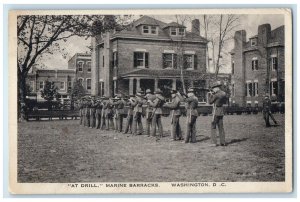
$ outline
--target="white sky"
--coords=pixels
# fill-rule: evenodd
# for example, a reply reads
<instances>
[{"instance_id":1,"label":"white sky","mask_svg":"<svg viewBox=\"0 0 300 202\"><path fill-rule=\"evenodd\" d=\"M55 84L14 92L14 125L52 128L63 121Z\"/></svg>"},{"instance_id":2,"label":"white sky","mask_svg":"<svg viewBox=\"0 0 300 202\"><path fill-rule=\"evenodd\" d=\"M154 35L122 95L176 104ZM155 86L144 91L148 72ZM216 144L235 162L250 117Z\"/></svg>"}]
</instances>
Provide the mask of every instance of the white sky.
<instances>
[{"instance_id":1,"label":"white sky","mask_svg":"<svg viewBox=\"0 0 300 202\"><path fill-rule=\"evenodd\" d=\"M43 58L41 62L45 68L53 68L66 69L68 61L75 53L83 53L89 51L88 46L90 46L91 38L87 39L78 37L72 37L66 42L61 42L61 47L65 48L68 54L68 58L63 58L62 53L56 53ZM284 20L283 15L266 15L263 14L259 15L241 15L240 20L240 25L235 30L240 30L244 29L247 33L247 38L257 34L257 30L259 25L267 23L271 25L272 30L284 24ZM166 16L152 16L160 20L166 22L176 21L176 17ZM221 72L229 72L229 68L230 66L228 58L230 57L227 54L224 58L225 63ZM233 48L233 41L229 41L226 47L225 46L225 51L228 52ZM191 28L187 24L187 29Z\"/></svg>"}]
</instances>

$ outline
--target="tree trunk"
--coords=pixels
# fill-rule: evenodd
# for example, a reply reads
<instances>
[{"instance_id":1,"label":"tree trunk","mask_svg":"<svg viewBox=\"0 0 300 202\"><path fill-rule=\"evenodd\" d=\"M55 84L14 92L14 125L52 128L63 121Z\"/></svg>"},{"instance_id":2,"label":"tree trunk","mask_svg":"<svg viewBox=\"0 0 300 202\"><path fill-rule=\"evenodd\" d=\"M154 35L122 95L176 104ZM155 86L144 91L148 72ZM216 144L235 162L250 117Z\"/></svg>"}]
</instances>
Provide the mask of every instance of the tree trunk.
<instances>
[{"instance_id":1,"label":"tree trunk","mask_svg":"<svg viewBox=\"0 0 300 202\"><path fill-rule=\"evenodd\" d=\"M18 103L19 121L22 122L27 121L27 111L26 94L26 78L22 73L17 76L19 76L18 81Z\"/></svg>"}]
</instances>

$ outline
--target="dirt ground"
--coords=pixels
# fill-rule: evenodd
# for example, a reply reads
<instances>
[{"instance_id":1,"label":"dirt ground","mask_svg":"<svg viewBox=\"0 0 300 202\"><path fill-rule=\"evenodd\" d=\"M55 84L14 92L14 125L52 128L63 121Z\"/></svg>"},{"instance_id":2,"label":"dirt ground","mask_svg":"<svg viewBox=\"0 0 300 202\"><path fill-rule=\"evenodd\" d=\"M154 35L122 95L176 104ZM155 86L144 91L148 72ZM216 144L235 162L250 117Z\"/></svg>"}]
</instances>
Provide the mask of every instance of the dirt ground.
<instances>
[{"instance_id":1,"label":"dirt ground","mask_svg":"<svg viewBox=\"0 0 300 202\"><path fill-rule=\"evenodd\" d=\"M129 181L133 182L140 181L148 182L189 181L207 182L212 181L284 181L285 152L284 143L284 114L274 114L281 126L268 128L264 126L262 115L229 115L224 117L227 147L210 147L210 126L211 116L199 116L197 122L197 144L184 144L179 141L170 141L170 120L166 117L163 122L165 137L158 141L145 135L135 136L129 136L108 131L104 131L86 128L78 125L78 120L50 121L19 123L18 142L18 182L46 182L50 183L77 182L122 182ZM181 124L184 131L185 117L182 117Z\"/></svg>"}]
</instances>

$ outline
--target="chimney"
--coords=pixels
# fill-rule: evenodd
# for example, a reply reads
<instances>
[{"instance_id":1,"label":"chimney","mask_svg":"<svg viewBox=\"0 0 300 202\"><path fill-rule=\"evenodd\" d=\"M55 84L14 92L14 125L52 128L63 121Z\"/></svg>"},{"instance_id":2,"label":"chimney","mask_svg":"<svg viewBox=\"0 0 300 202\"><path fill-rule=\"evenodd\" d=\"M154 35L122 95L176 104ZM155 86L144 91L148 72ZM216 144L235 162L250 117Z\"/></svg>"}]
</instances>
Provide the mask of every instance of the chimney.
<instances>
[{"instance_id":1,"label":"chimney","mask_svg":"<svg viewBox=\"0 0 300 202\"><path fill-rule=\"evenodd\" d=\"M191 32L199 36L200 36L200 23L199 19L196 19L192 20L192 25Z\"/></svg>"}]
</instances>

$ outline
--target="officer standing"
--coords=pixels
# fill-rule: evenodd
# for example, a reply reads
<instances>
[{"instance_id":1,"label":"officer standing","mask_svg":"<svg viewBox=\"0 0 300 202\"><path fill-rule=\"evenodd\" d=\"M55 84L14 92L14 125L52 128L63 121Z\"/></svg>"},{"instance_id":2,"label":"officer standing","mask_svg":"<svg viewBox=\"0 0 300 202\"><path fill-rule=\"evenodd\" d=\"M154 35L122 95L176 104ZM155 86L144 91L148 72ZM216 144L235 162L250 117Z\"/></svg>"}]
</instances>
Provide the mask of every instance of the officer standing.
<instances>
[{"instance_id":1,"label":"officer standing","mask_svg":"<svg viewBox=\"0 0 300 202\"><path fill-rule=\"evenodd\" d=\"M142 116L142 106L143 104L142 91L140 91L136 93L136 97L133 101L134 110L133 111L133 131L133 135L141 135L143 133ZM138 132L137 130L138 127Z\"/></svg>"},{"instance_id":2,"label":"officer standing","mask_svg":"<svg viewBox=\"0 0 300 202\"><path fill-rule=\"evenodd\" d=\"M271 112L271 101L268 94L266 94L263 102L263 115L266 125L266 127L271 127L271 125L269 121L269 117L271 117L271 118L276 126L277 124L278 126L277 122Z\"/></svg>"},{"instance_id":3,"label":"officer standing","mask_svg":"<svg viewBox=\"0 0 300 202\"><path fill-rule=\"evenodd\" d=\"M132 131L133 115L134 106L135 102L134 99L134 95L131 94L129 99L127 103L128 106L127 119L125 127L124 134L131 133L132 133L133 129Z\"/></svg>"},{"instance_id":4,"label":"officer standing","mask_svg":"<svg viewBox=\"0 0 300 202\"><path fill-rule=\"evenodd\" d=\"M159 137L163 137L163 129L161 117L162 115L162 108L165 102L165 98L162 95L162 91L159 89L158 88L155 92L155 96L156 96L155 100L153 102L149 100L148 101L149 105L154 108L153 109L152 115L153 113L152 120L152 131L151 133L153 137L156 136L156 126L158 127ZM157 140L159 139L158 137Z\"/></svg>"},{"instance_id":5,"label":"officer standing","mask_svg":"<svg viewBox=\"0 0 300 202\"><path fill-rule=\"evenodd\" d=\"M226 146L225 137L224 127L223 124L223 119L224 113L223 104L225 104L227 99L226 94L225 92L220 89L222 85L220 81L216 81L212 86L212 93L209 93L209 104L213 104L213 115L211 127L211 138L213 146L218 146L216 136L217 125L218 126L220 141L220 145L222 146Z\"/></svg>"},{"instance_id":6,"label":"officer standing","mask_svg":"<svg viewBox=\"0 0 300 202\"><path fill-rule=\"evenodd\" d=\"M152 116L153 111L153 107L151 106L150 106L149 102L147 102L146 115L146 134L149 138L150 134L150 128L152 124L152 120L153 114ZM157 97L153 94L152 93L150 89L148 89L146 90L146 94L145 99L146 97L147 101L151 101L153 102L156 98Z\"/></svg>"},{"instance_id":7,"label":"officer standing","mask_svg":"<svg viewBox=\"0 0 300 202\"><path fill-rule=\"evenodd\" d=\"M195 143L196 141L196 122L198 115L197 106L198 108L198 98L195 96L193 87L188 90L187 98L184 99L186 103L187 115L187 128L185 142L183 143L190 143L188 142Z\"/></svg>"},{"instance_id":8,"label":"officer standing","mask_svg":"<svg viewBox=\"0 0 300 202\"><path fill-rule=\"evenodd\" d=\"M180 104L181 101L178 94L176 90L171 90L172 101L171 103L167 103L164 105L166 108L170 108L172 110L171 115L171 134L172 140L177 141L175 140L180 140L184 139L182 137L180 124L179 120L181 115Z\"/></svg>"}]
</instances>

